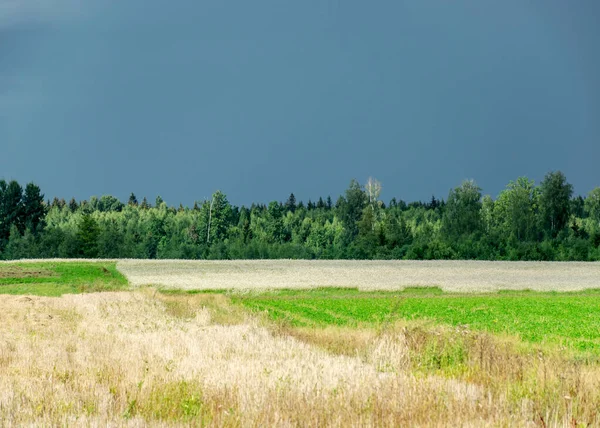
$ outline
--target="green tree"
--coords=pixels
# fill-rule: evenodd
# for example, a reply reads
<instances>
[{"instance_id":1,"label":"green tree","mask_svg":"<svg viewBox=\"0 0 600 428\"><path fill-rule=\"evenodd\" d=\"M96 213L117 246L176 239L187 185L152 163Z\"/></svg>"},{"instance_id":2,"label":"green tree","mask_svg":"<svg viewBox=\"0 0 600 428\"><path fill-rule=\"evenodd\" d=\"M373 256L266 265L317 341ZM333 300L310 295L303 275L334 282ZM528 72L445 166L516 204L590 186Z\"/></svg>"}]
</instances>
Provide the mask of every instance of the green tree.
<instances>
[{"instance_id":1,"label":"green tree","mask_svg":"<svg viewBox=\"0 0 600 428\"><path fill-rule=\"evenodd\" d=\"M447 239L452 240L466 237L480 231L482 227L481 210L482 205L481 198L481 190L477 185L474 180L467 180L462 183L460 187L453 189L449 192L448 200L445 209L443 220L443 232Z\"/></svg>"},{"instance_id":2,"label":"green tree","mask_svg":"<svg viewBox=\"0 0 600 428\"><path fill-rule=\"evenodd\" d=\"M515 181L511 181L501 193L495 203L494 214L498 220L499 226L504 234L516 241L533 240L536 238L536 216L539 200L539 190L534 186L534 181L524 177L520 177Z\"/></svg>"},{"instance_id":3,"label":"green tree","mask_svg":"<svg viewBox=\"0 0 600 428\"><path fill-rule=\"evenodd\" d=\"M33 183L28 183L23 196L23 221L25 228L30 230L35 235L40 232L41 232L44 226L44 221L46 213L46 207L44 201L44 196L41 192L41 189Z\"/></svg>"},{"instance_id":4,"label":"green tree","mask_svg":"<svg viewBox=\"0 0 600 428\"><path fill-rule=\"evenodd\" d=\"M410 229L402 215L392 214L386 218L384 228L386 245L391 249L409 244L412 240L412 235Z\"/></svg>"},{"instance_id":5,"label":"green tree","mask_svg":"<svg viewBox=\"0 0 600 428\"><path fill-rule=\"evenodd\" d=\"M585 209L589 217L595 224L600 229L600 187L597 187L590 192L585 200Z\"/></svg>"},{"instance_id":6,"label":"green tree","mask_svg":"<svg viewBox=\"0 0 600 428\"><path fill-rule=\"evenodd\" d=\"M81 219L77 233L78 251L79 255L85 258L96 258L98 255L98 239L100 232L100 230L96 220L89 214L84 214Z\"/></svg>"},{"instance_id":7,"label":"green tree","mask_svg":"<svg viewBox=\"0 0 600 428\"><path fill-rule=\"evenodd\" d=\"M548 173L545 177L540 186L540 220L542 228L548 236L555 238L559 232L565 228L568 222L570 214L570 200L573 193L573 186L567 182L564 174L559 171Z\"/></svg>"},{"instance_id":8,"label":"green tree","mask_svg":"<svg viewBox=\"0 0 600 428\"><path fill-rule=\"evenodd\" d=\"M570 201L570 210L571 214L579 218L585 218L586 213L585 208L585 200L581 195L577 195L579 196L573 197Z\"/></svg>"},{"instance_id":9,"label":"green tree","mask_svg":"<svg viewBox=\"0 0 600 428\"><path fill-rule=\"evenodd\" d=\"M234 239L235 239L242 244L246 244L250 241L252 237L250 223L251 219L250 212L247 208L243 206L239 212L238 221L236 227L232 229L232 233L229 235Z\"/></svg>"},{"instance_id":10,"label":"green tree","mask_svg":"<svg viewBox=\"0 0 600 428\"><path fill-rule=\"evenodd\" d=\"M97 242L98 257L105 258L117 258L128 257L124 250L125 239L125 235L124 231L120 229L119 223L114 217L106 219L99 224L99 229L96 242Z\"/></svg>"},{"instance_id":11,"label":"green tree","mask_svg":"<svg viewBox=\"0 0 600 428\"><path fill-rule=\"evenodd\" d=\"M358 222L362 219L363 211L368 201L366 194L357 181L353 179L345 193L345 198L338 201L339 209L342 221L350 239L352 240L358 235Z\"/></svg>"},{"instance_id":12,"label":"green tree","mask_svg":"<svg viewBox=\"0 0 600 428\"><path fill-rule=\"evenodd\" d=\"M225 194L218 189L212 196L211 203L206 206L208 209L207 236L207 242L211 243L216 242L221 242L226 239L232 215L232 208Z\"/></svg>"},{"instance_id":13,"label":"green tree","mask_svg":"<svg viewBox=\"0 0 600 428\"><path fill-rule=\"evenodd\" d=\"M292 193L291 193L285 204L285 207L287 211L295 212L297 207L296 204L296 198L294 194Z\"/></svg>"},{"instance_id":14,"label":"green tree","mask_svg":"<svg viewBox=\"0 0 600 428\"><path fill-rule=\"evenodd\" d=\"M73 213L74 213L79 209L79 205L74 197L69 202L68 206L70 211Z\"/></svg>"},{"instance_id":15,"label":"green tree","mask_svg":"<svg viewBox=\"0 0 600 428\"><path fill-rule=\"evenodd\" d=\"M600 249L600 187L597 187L590 192L585 200L585 210L588 216L586 220L588 227L588 231L592 245Z\"/></svg>"},{"instance_id":16,"label":"green tree","mask_svg":"<svg viewBox=\"0 0 600 428\"><path fill-rule=\"evenodd\" d=\"M128 201L128 205L131 206L138 206L138 201L136 195L132 192L129 197Z\"/></svg>"},{"instance_id":17,"label":"green tree","mask_svg":"<svg viewBox=\"0 0 600 428\"><path fill-rule=\"evenodd\" d=\"M482 203L481 214L483 229L487 235L489 235L495 232L497 228L496 213L496 206L497 202L493 200L490 195L485 195L482 199Z\"/></svg>"},{"instance_id":18,"label":"green tree","mask_svg":"<svg viewBox=\"0 0 600 428\"><path fill-rule=\"evenodd\" d=\"M352 254L352 257L361 258L372 258L376 251L379 242L379 238L376 227L377 227L377 222L374 211L370 205L363 209L363 214L360 221L358 223L358 234L355 242L357 251Z\"/></svg>"},{"instance_id":19,"label":"green tree","mask_svg":"<svg viewBox=\"0 0 600 428\"><path fill-rule=\"evenodd\" d=\"M16 225L20 233L24 231L22 199L23 195L22 187L14 180L8 183L4 180L0 180L0 248L4 248L9 238L12 225Z\"/></svg>"},{"instance_id":20,"label":"green tree","mask_svg":"<svg viewBox=\"0 0 600 428\"><path fill-rule=\"evenodd\" d=\"M28 228L22 236L15 224L11 228L10 236L3 255L3 258L10 260L26 258L35 258L39 256L38 247L35 237Z\"/></svg>"},{"instance_id":21,"label":"green tree","mask_svg":"<svg viewBox=\"0 0 600 428\"><path fill-rule=\"evenodd\" d=\"M123 203L113 196L109 195L103 195L97 202L96 210L103 212L120 212L124 207Z\"/></svg>"},{"instance_id":22,"label":"green tree","mask_svg":"<svg viewBox=\"0 0 600 428\"><path fill-rule=\"evenodd\" d=\"M280 205L277 201L273 201L269 203L267 210L266 223L265 227L268 238L270 242L275 243L280 243L285 239L283 234L284 230L283 217L283 211Z\"/></svg>"}]
</instances>

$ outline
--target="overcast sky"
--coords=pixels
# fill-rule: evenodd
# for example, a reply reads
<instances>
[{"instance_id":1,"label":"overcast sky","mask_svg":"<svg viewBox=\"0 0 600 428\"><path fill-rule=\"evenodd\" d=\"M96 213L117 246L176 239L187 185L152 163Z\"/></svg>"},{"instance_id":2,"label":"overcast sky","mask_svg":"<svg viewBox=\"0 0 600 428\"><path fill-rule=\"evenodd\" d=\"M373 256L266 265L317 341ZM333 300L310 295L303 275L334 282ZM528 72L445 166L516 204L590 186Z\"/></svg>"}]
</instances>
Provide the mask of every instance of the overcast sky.
<instances>
[{"instance_id":1,"label":"overcast sky","mask_svg":"<svg viewBox=\"0 0 600 428\"><path fill-rule=\"evenodd\" d=\"M449 189L465 179L475 178L486 194L496 195L510 181L524 174L539 182L547 171L561 169L581 195L600 185L600 6L599 0L406 1L320 0L285 1L157 0L0 0L0 177L39 184L48 197L88 199L91 195L111 194L125 200L132 191L153 201L158 193L171 205L205 199L219 188L237 205L286 199L291 191L304 200L343 193L352 177L364 182L371 175L383 182L383 199L427 200L433 195L446 198Z\"/></svg>"}]
</instances>

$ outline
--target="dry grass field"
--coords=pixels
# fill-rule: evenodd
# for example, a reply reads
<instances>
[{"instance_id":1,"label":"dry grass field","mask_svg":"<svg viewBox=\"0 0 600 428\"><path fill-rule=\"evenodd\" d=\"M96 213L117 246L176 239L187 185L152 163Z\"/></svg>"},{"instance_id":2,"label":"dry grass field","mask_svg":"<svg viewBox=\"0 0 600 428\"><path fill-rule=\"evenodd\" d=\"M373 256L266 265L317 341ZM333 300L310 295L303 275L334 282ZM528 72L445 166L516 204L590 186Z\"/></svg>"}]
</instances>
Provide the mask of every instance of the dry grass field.
<instances>
[{"instance_id":1,"label":"dry grass field","mask_svg":"<svg viewBox=\"0 0 600 428\"><path fill-rule=\"evenodd\" d=\"M242 290L329 287L357 287L362 290L395 290L415 286L437 286L446 291L457 292L483 292L504 289L528 289L542 291L573 291L600 287L600 263L522 262L440 261L320 261L286 260L222 261L181 261L125 260L118 262L117 267L134 286L151 285L167 288L188 289L238 289Z\"/></svg>"},{"instance_id":2,"label":"dry grass field","mask_svg":"<svg viewBox=\"0 0 600 428\"><path fill-rule=\"evenodd\" d=\"M0 301L2 320L0 339L0 420L3 426L39 425L44 426L133 426L182 424L228 426L430 426L533 425L538 424L568 425L575 415L589 422L598 422L592 411L600 398L600 371L568 364L555 356L523 356L508 343L496 342L488 336L472 336L468 351L473 355L473 369L467 373L428 373L414 368L416 353L425 353L432 338L451 341L467 333L439 330L431 335L417 328L397 325L384 332L352 330L290 330L283 326L269 326L228 306L223 295L164 296L151 290L64 296L60 298L9 296ZM530 388L533 396L517 388ZM561 397L556 403L552 399L557 393Z\"/></svg>"},{"instance_id":3,"label":"dry grass field","mask_svg":"<svg viewBox=\"0 0 600 428\"><path fill-rule=\"evenodd\" d=\"M400 343L386 336L378 340L367 358L331 354L291 337L274 335L256 321L238 316L229 317L234 326L212 323L210 314L200 301L194 302L196 308L192 312L177 310L177 303L148 292L67 295L60 298L10 296L2 299L0 305L3 322L0 338L0 419L4 426L19 426L32 423L40 425L125 425L140 426L150 423L192 421L237 426L280 425L357 424L392 424L418 416L415 422L483 420L488 416L480 412L483 405L489 415L498 404L490 404L482 388L472 384L430 376L417 378L409 373L403 360L404 351ZM439 405L447 410L428 418L426 408Z\"/></svg>"},{"instance_id":4,"label":"dry grass field","mask_svg":"<svg viewBox=\"0 0 600 428\"><path fill-rule=\"evenodd\" d=\"M297 262L293 261L225 262L182 262L118 261L118 269L125 274L135 289L47 297L30 295L0 295L0 426L371 426L600 426L600 355L527 343L514 336L487 333L462 325L438 324L422 320L391 319L379 324L298 326L243 307L235 293L161 293L162 288L250 289L331 286L358 286L364 289L396 289L411 285L437 285L452 291L473 290L479 280L482 291L513 287L552 290L568 290L597 287L599 264L510 264L459 262ZM22 276L26 284L47 276L47 288L57 279L51 267L2 264L6 288L12 278ZM305 305L305 317L313 310ZM599 295L591 293L592 305Z\"/></svg>"}]
</instances>

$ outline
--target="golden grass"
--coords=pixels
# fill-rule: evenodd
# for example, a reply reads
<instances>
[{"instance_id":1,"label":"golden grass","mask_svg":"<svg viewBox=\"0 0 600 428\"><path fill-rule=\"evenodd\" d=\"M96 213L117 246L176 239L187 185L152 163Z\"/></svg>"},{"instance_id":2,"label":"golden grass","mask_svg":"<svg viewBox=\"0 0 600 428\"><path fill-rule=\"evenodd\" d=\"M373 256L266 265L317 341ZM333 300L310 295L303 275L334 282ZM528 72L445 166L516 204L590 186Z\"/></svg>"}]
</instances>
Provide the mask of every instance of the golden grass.
<instances>
[{"instance_id":1,"label":"golden grass","mask_svg":"<svg viewBox=\"0 0 600 428\"><path fill-rule=\"evenodd\" d=\"M600 367L597 360L584 362L559 351L537 348L522 343L511 337L498 337L461 328L452 328L420 322L399 322L382 330L368 329L350 329L343 327L312 328L294 327L281 323L271 328L276 335L289 335L338 355L354 355L375 366L379 372L422 374L426 379L436 375L463 385L470 385L489 401L484 405L480 400L477 404L488 417L479 423L503 426L515 425L558 426L600 426ZM432 421L440 422L434 414L446 409L432 408L428 410ZM468 425L472 422L467 416L459 425Z\"/></svg>"},{"instance_id":2,"label":"golden grass","mask_svg":"<svg viewBox=\"0 0 600 428\"><path fill-rule=\"evenodd\" d=\"M232 289L243 290L309 288L320 287L357 287L362 290L396 290L411 286L438 286L447 291L458 292L483 292L504 289L529 289L543 291L573 291L600 287L600 262L587 263L579 262L493 262L471 261L338 261L275 260L233 261L181 261L123 260L118 262L117 267L134 286L152 285L165 288L186 289Z\"/></svg>"},{"instance_id":3,"label":"golden grass","mask_svg":"<svg viewBox=\"0 0 600 428\"><path fill-rule=\"evenodd\" d=\"M168 314L185 319L190 319L196 317L198 312L208 310L212 322L221 325L235 325L243 323L246 319L247 315L241 307L230 304L228 297L222 294L195 294L190 295L174 294L173 295L157 293L156 290L152 292L152 297L159 300L163 303Z\"/></svg>"},{"instance_id":4,"label":"golden grass","mask_svg":"<svg viewBox=\"0 0 600 428\"><path fill-rule=\"evenodd\" d=\"M6 426L173 425L252 426L458 426L546 424L553 425L581 422L598 424L595 414L600 398L600 372L596 366L579 366L555 356L529 356L488 337L463 331L426 329L420 326L394 325L380 331L327 329L295 330L285 325L268 325L265 320L247 318L228 303L226 296L162 296L150 289L131 292L68 295L58 298L4 296L0 301L0 424ZM444 369L444 358L455 357L461 348L465 352L463 368L455 373Z\"/></svg>"}]
</instances>

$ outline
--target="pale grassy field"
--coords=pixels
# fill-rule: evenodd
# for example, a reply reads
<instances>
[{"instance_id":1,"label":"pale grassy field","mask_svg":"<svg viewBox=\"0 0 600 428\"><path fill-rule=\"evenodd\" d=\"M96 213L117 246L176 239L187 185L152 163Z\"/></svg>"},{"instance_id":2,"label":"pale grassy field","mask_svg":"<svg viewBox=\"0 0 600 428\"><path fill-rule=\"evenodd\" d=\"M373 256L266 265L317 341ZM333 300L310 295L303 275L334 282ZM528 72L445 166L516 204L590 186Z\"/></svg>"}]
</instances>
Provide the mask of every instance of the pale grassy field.
<instances>
[{"instance_id":1,"label":"pale grassy field","mask_svg":"<svg viewBox=\"0 0 600 428\"><path fill-rule=\"evenodd\" d=\"M117 267L134 286L153 285L167 288L190 289L236 289L243 290L330 287L357 287L364 290L396 290L411 286L438 286L445 290L454 292L471 291L483 292L504 289L528 289L544 291L573 291L600 287L600 263L526 262L437 261L320 261L286 260L222 261L181 261L123 260L118 262Z\"/></svg>"},{"instance_id":2,"label":"pale grassy field","mask_svg":"<svg viewBox=\"0 0 600 428\"><path fill-rule=\"evenodd\" d=\"M506 403L491 400L483 389L473 384L433 376L415 377L407 368L405 351L400 337L383 335L371 341L364 357L333 355L288 336L272 334L256 320L239 318L236 325L219 325L212 322L209 311L199 302L197 310L182 312L171 302L148 291L65 296L56 298L5 296L0 300L1 327L0 332L0 426L40 425L143 426L147 424L202 422L225 426L308 425L393 425L411 420L417 423L478 423L499 418L526 420L531 410L525 402L522 414L509 415Z\"/></svg>"}]
</instances>

